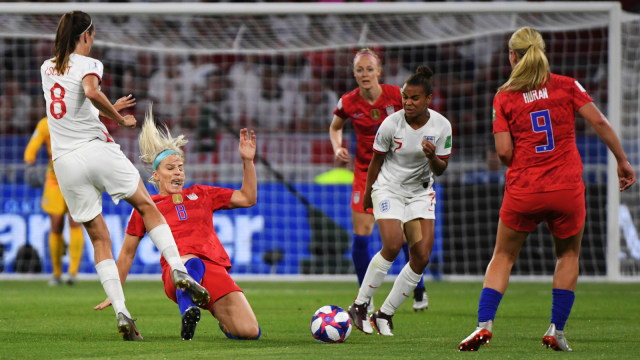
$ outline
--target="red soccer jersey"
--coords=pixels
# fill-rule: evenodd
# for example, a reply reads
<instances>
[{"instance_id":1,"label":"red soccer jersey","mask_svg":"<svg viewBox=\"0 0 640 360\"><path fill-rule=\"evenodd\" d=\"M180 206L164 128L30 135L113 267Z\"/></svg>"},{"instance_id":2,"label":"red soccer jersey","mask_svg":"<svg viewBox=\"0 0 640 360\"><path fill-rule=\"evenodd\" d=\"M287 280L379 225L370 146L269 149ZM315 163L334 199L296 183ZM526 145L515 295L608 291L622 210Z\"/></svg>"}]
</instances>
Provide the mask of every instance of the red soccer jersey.
<instances>
[{"instance_id":1,"label":"red soccer jersey","mask_svg":"<svg viewBox=\"0 0 640 360\"><path fill-rule=\"evenodd\" d=\"M217 236L213 224L213 212L217 210L228 209L231 197L234 190L230 189L200 185L193 185L192 187L184 188L181 193L167 196L151 195L159 210L164 216L171 230L180 254L193 254L210 260L219 265L229 269L231 265L229 257ZM145 236L146 230L141 216L134 208L126 230L127 234L137 236ZM162 267L166 266L165 258L161 257Z\"/></svg>"},{"instance_id":2,"label":"red soccer jersey","mask_svg":"<svg viewBox=\"0 0 640 360\"><path fill-rule=\"evenodd\" d=\"M360 96L358 87L342 96L337 105L334 114L343 119L351 119L352 124L356 135L355 176L363 176L366 180L366 175L373 153L373 143L379 126L387 116L403 108L400 88L393 85L381 84L382 89L382 93L373 106Z\"/></svg>"},{"instance_id":3,"label":"red soccer jersey","mask_svg":"<svg viewBox=\"0 0 640 360\"><path fill-rule=\"evenodd\" d=\"M510 132L513 142L513 161L506 174L506 184L508 191L516 193L535 193L574 188L578 185L582 185L582 162L575 142L575 113L578 109L593 100L574 78L551 74L549 81L539 89L526 92L499 92L494 99L493 133Z\"/></svg>"}]
</instances>

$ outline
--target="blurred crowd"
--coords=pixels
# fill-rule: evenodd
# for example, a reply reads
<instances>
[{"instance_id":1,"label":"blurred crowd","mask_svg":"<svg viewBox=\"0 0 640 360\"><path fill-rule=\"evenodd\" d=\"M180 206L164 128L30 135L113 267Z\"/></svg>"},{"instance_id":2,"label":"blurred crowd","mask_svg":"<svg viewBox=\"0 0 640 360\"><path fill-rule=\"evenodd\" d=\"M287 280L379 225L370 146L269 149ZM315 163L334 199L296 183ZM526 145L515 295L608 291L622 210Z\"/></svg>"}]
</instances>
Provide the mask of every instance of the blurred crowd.
<instances>
[{"instance_id":1,"label":"blurred crowd","mask_svg":"<svg viewBox=\"0 0 640 360\"><path fill-rule=\"evenodd\" d=\"M327 134L333 111L341 95L356 87L351 70L353 56L358 48L335 48L315 50L220 52L201 52L166 51L173 42L181 41L182 23L150 16L145 24L126 16L109 16L106 22L103 17L97 27L98 34L91 56L101 60L105 66L102 89L112 101L132 93L137 100L137 106L130 110L140 122L152 102L155 117L169 126L176 133L184 133L191 139L197 152L210 152L216 149L216 137L228 126L234 129L249 127L261 134ZM401 86L417 65L426 64L435 71L435 92L432 107L449 118L453 125L455 150L474 156L486 157L486 148L492 148L491 123L492 98L496 90L508 77L510 70L505 47L506 35L491 35L473 39L428 45L412 45L393 47L371 47L380 55L383 65L382 82ZM39 67L53 52L53 40L5 37L0 42L3 65L0 71L0 134L29 135L33 130L38 120L46 115L40 80ZM548 52L553 71L578 78L602 108L606 108L606 32L602 30L571 31L571 37L563 33L553 33L547 38ZM283 16L270 16L268 23L279 42L290 43L296 39L289 24L296 23L295 29L305 29L314 35L306 15ZM149 47L125 49L100 42L101 37L124 29L133 34L149 36ZM202 39L211 37L213 33L195 17L189 29L201 32ZM104 120L113 136L131 136L131 132L121 129L114 123ZM335 32L325 36L341 36ZM587 42L574 39L592 39Z\"/></svg>"}]
</instances>

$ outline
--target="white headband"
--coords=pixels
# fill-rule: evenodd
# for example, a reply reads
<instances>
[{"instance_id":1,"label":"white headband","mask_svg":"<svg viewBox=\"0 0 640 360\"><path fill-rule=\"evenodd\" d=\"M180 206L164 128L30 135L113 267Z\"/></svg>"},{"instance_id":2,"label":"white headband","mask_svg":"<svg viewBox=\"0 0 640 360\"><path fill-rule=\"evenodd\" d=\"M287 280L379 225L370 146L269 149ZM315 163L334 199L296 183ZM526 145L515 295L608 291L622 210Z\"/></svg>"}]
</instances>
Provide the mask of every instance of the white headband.
<instances>
[{"instance_id":1,"label":"white headband","mask_svg":"<svg viewBox=\"0 0 640 360\"><path fill-rule=\"evenodd\" d=\"M88 27L77 36L83 35L82 34L90 29L92 25L92 20L90 20L90 23Z\"/></svg>"}]
</instances>

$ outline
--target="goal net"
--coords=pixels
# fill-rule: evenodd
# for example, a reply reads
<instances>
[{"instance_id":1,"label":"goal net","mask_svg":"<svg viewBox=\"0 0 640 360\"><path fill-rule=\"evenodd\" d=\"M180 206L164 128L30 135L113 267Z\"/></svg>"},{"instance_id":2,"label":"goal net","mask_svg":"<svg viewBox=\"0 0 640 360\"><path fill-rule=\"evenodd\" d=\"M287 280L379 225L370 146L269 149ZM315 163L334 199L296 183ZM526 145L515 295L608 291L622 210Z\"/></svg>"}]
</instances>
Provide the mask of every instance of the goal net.
<instances>
[{"instance_id":1,"label":"goal net","mask_svg":"<svg viewBox=\"0 0 640 360\"><path fill-rule=\"evenodd\" d=\"M187 181L240 189L243 168L238 153L237 134L242 126L256 130L258 142L259 203L254 208L215 212L214 221L218 235L232 259L234 274L352 274L350 246L352 232L349 176L336 176L328 129L339 96L357 87L351 71L353 55L363 46L375 50L383 60L383 83L401 85L417 66L425 63L435 71L435 91L432 107L450 120L454 130L453 153L446 173L439 177L436 244L428 271L435 277L481 277L492 255L506 171L495 156L491 124L492 100L496 90L510 75L506 44L511 33L521 26L531 26L543 33L552 72L577 78L613 124L636 171L640 171L639 127L640 55L640 21L611 2L568 3L474 3L272 4L133 3L121 4L0 4L0 50L2 57L0 111L0 244L2 269L15 273L19 249L28 243L39 252L45 272L51 269L48 250L49 219L40 207L41 189L28 187L24 173L23 151L39 119L46 115L39 74L40 64L52 55L55 30L61 14L77 8L91 14L98 33L90 56L100 59L106 67L101 88L112 101L131 93L138 100L135 108L127 110L141 120L152 102L155 119L168 125L174 135L184 134L190 141L186 148ZM587 217L580 264L582 276L635 279L640 275L640 196L637 185L619 195L614 159L584 119L576 119L577 144L583 160L586 189ZM550 233L542 223L527 239L512 274L535 279L553 274L555 261ZM116 206L105 196L104 211L117 255L131 209L127 203ZM145 178L150 175L138 159L137 132L104 120L110 132ZM132 273L158 273L160 254L146 238L136 256ZM87 237L81 272L93 272L92 247ZM355 137L348 124L343 139L354 154ZM43 172L47 165L46 150L41 149L36 163ZM369 251L374 254L381 246L377 229ZM402 253L390 272L398 273L404 262Z\"/></svg>"}]
</instances>

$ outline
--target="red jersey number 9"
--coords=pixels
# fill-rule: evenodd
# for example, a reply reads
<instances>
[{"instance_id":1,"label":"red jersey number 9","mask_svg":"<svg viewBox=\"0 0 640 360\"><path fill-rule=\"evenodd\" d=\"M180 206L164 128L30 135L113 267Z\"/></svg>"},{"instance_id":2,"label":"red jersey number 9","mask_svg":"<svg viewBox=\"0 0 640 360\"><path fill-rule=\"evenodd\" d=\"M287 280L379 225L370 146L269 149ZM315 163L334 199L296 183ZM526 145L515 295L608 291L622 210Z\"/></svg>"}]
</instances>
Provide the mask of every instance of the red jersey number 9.
<instances>
[{"instance_id":1,"label":"red jersey number 9","mask_svg":"<svg viewBox=\"0 0 640 360\"><path fill-rule=\"evenodd\" d=\"M537 133L541 132L545 133L547 142L545 145L537 146L535 147L536 153L546 152L554 150L555 146L551 121L550 117L550 113L548 109L544 110L538 111L530 113L533 131Z\"/></svg>"},{"instance_id":2,"label":"red jersey number 9","mask_svg":"<svg viewBox=\"0 0 640 360\"><path fill-rule=\"evenodd\" d=\"M65 90L59 83L55 83L53 87L51 88L50 93L52 101L50 105L50 110L51 116L57 119L61 119L66 113L66 105L64 102ZM58 111L56 111L56 104L58 104ZM56 90L59 90L58 95L56 95Z\"/></svg>"}]
</instances>

